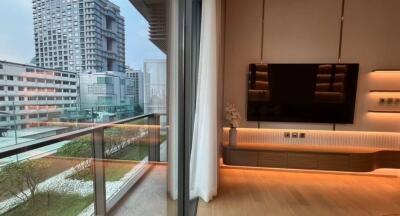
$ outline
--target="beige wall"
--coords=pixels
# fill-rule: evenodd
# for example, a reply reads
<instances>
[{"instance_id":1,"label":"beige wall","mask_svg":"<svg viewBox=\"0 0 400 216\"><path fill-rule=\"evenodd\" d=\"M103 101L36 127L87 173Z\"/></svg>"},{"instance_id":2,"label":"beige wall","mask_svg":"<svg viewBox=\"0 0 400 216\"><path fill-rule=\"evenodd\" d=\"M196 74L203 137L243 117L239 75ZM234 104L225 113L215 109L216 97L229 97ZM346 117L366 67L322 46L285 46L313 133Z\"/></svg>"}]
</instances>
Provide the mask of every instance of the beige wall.
<instances>
[{"instance_id":1,"label":"beige wall","mask_svg":"<svg viewBox=\"0 0 400 216\"><path fill-rule=\"evenodd\" d=\"M243 119L241 127L258 127L258 122L246 122L246 97L248 64L253 63L317 63L338 62L340 34L341 0L265 0L265 5L263 9L263 0L227 0L225 18L225 47L223 77L223 101L233 103L237 106ZM371 78L371 71L375 69L400 69L400 13L398 13L400 6L400 0L346 0L343 39L342 62L353 63L360 63L359 83L356 106L355 121L354 125L337 125L337 130L400 131L400 114L374 114L366 112L375 105L380 96L371 96L369 91L372 87L371 83L379 81ZM324 129L329 130L333 128L331 124L274 123L261 122L260 127L267 128ZM397 80L400 87L400 75L391 75L393 80ZM400 92L393 97L400 97Z\"/></svg>"}]
</instances>

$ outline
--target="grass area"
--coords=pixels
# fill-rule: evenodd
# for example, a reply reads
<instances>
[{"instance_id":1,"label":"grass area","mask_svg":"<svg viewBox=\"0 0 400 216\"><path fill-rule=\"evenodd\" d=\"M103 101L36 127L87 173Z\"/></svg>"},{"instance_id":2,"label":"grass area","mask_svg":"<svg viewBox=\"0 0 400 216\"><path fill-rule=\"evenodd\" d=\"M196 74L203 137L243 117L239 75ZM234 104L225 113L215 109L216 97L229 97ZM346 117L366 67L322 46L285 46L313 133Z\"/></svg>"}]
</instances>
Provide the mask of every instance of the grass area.
<instances>
[{"instance_id":1,"label":"grass area","mask_svg":"<svg viewBox=\"0 0 400 216\"><path fill-rule=\"evenodd\" d=\"M92 151L92 146L91 135L86 135L73 140L69 143L63 146L59 149L57 151L54 156L71 157L87 158L91 157Z\"/></svg>"},{"instance_id":2,"label":"grass area","mask_svg":"<svg viewBox=\"0 0 400 216\"><path fill-rule=\"evenodd\" d=\"M133 145L130 145L126 147L119 152L113 155L112 159L118 160L139 161L143 160L148 154L148 145L142 144L137 144ZM106 162L105 169L106 181L118 181L137 164L133 163L112 162ZM80 180L89 181L93 181L93 174L90 168L88 168L73 175L69 178Z\"/></svg>"},{"instance_id":3,"label":"grass area","mask_svg":"<svg viewBox=\"0 0 400 216\"><path fill-rule=\"evenodd\" d=\"M105 171L106 181L117 181L119 180L136 165L127 163L126 164L115 162L108 162L105 166ZM78 180L89 181L93 181L94 177L92 171L91 173L91 169L86 169L84 170L79 172L69 177L69 178Z\"/></svg>"},{"instance_id":4,"label":"grass area","mask_svg":"<svg viewBox=\"0 0 400 216\"><path fill-rule=\"evenodd\" d=\"M84 197L77 195L73 195L61 194L53 192L47 193L38 193L35 198L35 201L31 200L21 204L14 208L3 214L5 216L19 216L23 215L28 216L42 216L47 215L68 216L72 216L77 215L81 212L93 202L93 196L91 195Z\"/></svg>"},{"instance_id":5,"label":"grass area","mask_svg":"<svg viewBox=\"0 0 400 216\"><path fill-rule=\"evenodd\" d=\"M137 143L139 144L130 145L126 147L122 150L114 155L113 158L120 160L125 160L140 161L144 159L148 154L148 150L149 146L145 144L143 144Z\"/></svg>"}]
</instances>

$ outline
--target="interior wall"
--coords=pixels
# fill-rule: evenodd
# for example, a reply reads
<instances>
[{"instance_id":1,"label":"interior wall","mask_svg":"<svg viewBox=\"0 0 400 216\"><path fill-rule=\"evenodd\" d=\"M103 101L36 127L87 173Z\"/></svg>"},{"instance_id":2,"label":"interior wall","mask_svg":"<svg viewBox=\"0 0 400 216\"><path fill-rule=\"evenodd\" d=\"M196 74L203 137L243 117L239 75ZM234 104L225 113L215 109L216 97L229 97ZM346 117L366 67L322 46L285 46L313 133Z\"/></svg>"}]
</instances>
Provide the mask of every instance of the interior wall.
<instances>
[{"instance_id":1,"label":"interior wall","mask_svg":"<svg viewBox=\"0 0 400 216\"><path fill-rule=\"evenodd\" d=\"M241 127L252 128L260 127L266 128L318 129L332 130L333 124L328 124L251 122L246 121L247 85L247 75L249 64L254 63L338 63L340 36L340 27L342 7L342 0L253 0L249 1L237 0L227 0L226 4L225 47L225 66L223 71L224 81L224 104L229 102L236 105L242 117ZM380 69L400 69L400 62L398 58L400 54L400 27L400 12L400 0L346 0L344 10L343 40L342 47L342 63L360 63L359 79L354 124L350 125L336 125L336 130L400 131L400 126L396 126L400 119L400 114L368 113L370 100L378 100L370 95L371 83L378 80L370 79L371 70ZM400 83L400 75L394 78Z\"/></svg>"}]
</instances>

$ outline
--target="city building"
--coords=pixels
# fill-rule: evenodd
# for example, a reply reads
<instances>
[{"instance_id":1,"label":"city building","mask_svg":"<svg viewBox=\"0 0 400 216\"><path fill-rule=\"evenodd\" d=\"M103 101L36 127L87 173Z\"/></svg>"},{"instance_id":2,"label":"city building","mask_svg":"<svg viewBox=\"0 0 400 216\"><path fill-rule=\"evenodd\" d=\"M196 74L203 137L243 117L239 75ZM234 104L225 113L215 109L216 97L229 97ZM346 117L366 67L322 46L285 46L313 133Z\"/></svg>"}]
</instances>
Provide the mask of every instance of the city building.
<instances>
[{"instance_id":1,"label":"city building","mask_svg":"<svg viewBox=\"0 0 400 216\"><path fill-rule=\"evenodd\" d=\"M166 113L167 109L166 107L167 89L166 81L167 79L167 67L165 59L159 59L155 60L145 60L143 68L144 72L144 113Z\"/></svg>"},{"instance_id":2,"label":"city building","mask_svg":"<svg viewBox=\"0 0 400 216\"><path fill-rule=\"evenodd\" d=\"M99 115L100 121L107 121L106 118L112 119L126 117L134 115L134 79L128 78L126 74L121 72L112 72L102 72L84 73L80 75L80 96L81 94L79 105L82 110L93 110ZM102 116L109 116L103 118Z\"/></svg>"},{"instance_id":3,"label":"city building","mask_svg":"<svg viewBox=\"0 0 400 216\"><path fill-rule=\"evenodd\" d=\"M33 0L34 35L35 39L36 62L37 66L61 70L78 72L93 71L114 71L125 72L125 28L124 19L120 14L120 8L114 4L107 0Z\"/></svg>"},{"instance_id":4,"label":"city building","mask_svg":"<svg viewBox=\"0 0 400 216\"><path fill-rule=\"evenodd\" d=\"M126 68L126 74L129 78L133 79L134 85L133 96L134 94L134 103L135 105L139 105L143 110L144 106L144 74L141 70L135 69L133 69L128 66Z\"/></svg>"},{"instance_id":5,"label":"city building","mask_svg":"<svg viewBox=\"0 0 400 216\"><path fill-rule=\"evenodd\" d=\"M0 61L0 127L12 129L16 127L19 129L27 128L41 125L41 122L48 122L54 120L58 120L63 113L69 110L75 110L77 106L78 91L77 93L78 77L75 73L56 70L9 62Z\"/></svg>"}]
</instances>

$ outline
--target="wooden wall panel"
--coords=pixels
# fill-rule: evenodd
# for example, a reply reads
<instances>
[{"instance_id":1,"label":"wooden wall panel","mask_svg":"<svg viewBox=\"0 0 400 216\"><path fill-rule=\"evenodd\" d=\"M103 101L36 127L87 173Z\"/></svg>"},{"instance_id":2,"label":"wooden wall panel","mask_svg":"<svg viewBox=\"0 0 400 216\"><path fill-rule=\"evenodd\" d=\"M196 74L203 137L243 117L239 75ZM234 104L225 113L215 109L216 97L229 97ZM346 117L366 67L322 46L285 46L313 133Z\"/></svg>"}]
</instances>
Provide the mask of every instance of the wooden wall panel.
<instances>
[{"instance_id":1,"label":"wooden wall panel","mask_svg":"<svg viewBox=\"0 0 400 216\"><path fill-rule=\"evenodd\" d=\"M263 0L227 0L226 5L224 41L223 96L224 105L228 102L236 104L242 117L241 127L281 128L332 130L332 124L306 124L296 123L246 122L247 88L247 73L249 64L261 62L261 53L263 53L263 63L307 63L337 62L339 47L341 6L342 0L265 0L265 6L263 10ZM346 0L342 50L342 63L360 63L360 72L354 124L342 125L336 125L336 130L355 131L400 131L400 126L396 126L400 118L400 114L395 115L373 114L367 113L370 84L373 80L369 80L367 74L374 69L400 69L400 27L400 0Z\"/></svg>"},{"instance_id":2,"label":"wooden wall panel","mask_svg":"<svg viewBox=\"0 0 400 216\"><path fill-rule=\"evenodd\" d=\"M318 63L337 62L340 33L341 1L337 0L266 0L265 9L264 30L264 62L269 63Z\"/></svg>"},{"instance_id":3,"label":"wooden wall panel","mask_svg":"<svg viewBox=\"0 0 400 216\"><path fill-rule=\"evenodd\" d=\"M338 129L343 130L356 128L359 130L382 131L399 131L400 127L389 127L396 124L389 119L398 122L399 118L384 118L383 114L381 119L379 114L373 114L373 117L367 113L368 109L368 104L367 102L369 91L374 80L368 79L368 75L372 70L379 69L400 69L400 45L399 41L400 35L400 15L399 11L400 7L400 0L346 0L344 25L343 34L343 43L342 60L345 62L351 62L360 63L360 67L358 91L355 118L355 125L343 127L339 126Z\"/></svg>"},{"instance_id":4,"label":"wooden wall panel","mask_svg":"<svg viewBox=\"0 0 400 216\"><path fill-rule=\"evenodd\" d=\"M225 40L225 58L224 81L224 104L228 103L233 103L237 106L244 121L242 123L241 127L254 127L258 124L254 122L246 122L246 102L247 98L246 94L247 88L247 74L250 62L259 62L261 57L261 28L263 7L262 9L263 1L261 0L251 0L247 1L239 0L228 0L226 3Z\"/></svg>"}]
</instances>

